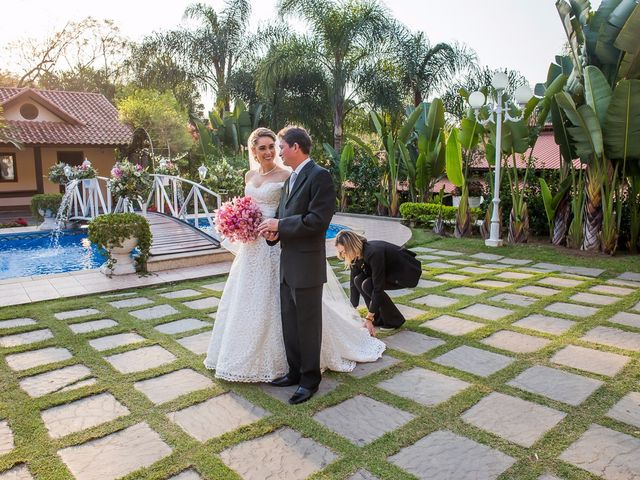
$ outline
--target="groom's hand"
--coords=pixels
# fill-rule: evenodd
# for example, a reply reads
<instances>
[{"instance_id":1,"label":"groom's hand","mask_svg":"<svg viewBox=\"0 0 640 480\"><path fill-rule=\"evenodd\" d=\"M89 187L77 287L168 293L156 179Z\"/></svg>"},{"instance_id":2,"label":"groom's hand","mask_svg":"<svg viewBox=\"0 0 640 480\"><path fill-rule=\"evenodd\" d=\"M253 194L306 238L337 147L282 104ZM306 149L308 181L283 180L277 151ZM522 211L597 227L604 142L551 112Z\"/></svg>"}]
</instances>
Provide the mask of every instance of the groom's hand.
<instances>
[{"instance_id":1,"label":"groom's hand","mask_svg":"<svg viewBox=\"0 0 640 480\"><path fill-rule=\"evenodd\" d=\"M266 231L261 235L268 241L269 241L273 242L277 240L279 235L277 232Z\"/></svg>"},{"instance_id":2,"label":"groom's hand","mask_svg":"<svg viewBox=\"0 0 640 480\"><path fill-rule=\"evenodd\" d=\"M275 217L270 219L265 220L259 225L258 229L258 233L263 234L267 232L278 232L278 225L279 221Z\"/></svg>"}]
</instances>

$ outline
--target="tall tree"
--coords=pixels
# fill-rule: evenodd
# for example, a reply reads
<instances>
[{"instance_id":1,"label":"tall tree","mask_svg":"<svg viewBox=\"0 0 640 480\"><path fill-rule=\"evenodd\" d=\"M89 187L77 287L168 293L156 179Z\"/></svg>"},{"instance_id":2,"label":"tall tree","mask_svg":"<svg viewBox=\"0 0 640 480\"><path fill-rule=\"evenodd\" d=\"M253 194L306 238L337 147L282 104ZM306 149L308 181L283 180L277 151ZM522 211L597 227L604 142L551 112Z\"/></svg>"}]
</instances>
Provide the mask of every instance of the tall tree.
<instances>
[{"instance_id":1,"label":"tall tree","mask_svg":"<svg viewBox=\"0 0 640 480\"><path fill-rule=\"evenodd\" d=\"M292 57L307 58L321 67L328 82L333 115L333 146L336 151L341 151L344 136L343 125L349 102L355 98L362 80L365 67L376 60L381 47L385 44L386 36L389 27L388 12L375 0L281 0L279 6L280 13L285 16L300 18L307 22L309 31L300 41L299 48L284 50L282 55L271 57L272 64L288 65Z\"/></svg>"}]
</instances>

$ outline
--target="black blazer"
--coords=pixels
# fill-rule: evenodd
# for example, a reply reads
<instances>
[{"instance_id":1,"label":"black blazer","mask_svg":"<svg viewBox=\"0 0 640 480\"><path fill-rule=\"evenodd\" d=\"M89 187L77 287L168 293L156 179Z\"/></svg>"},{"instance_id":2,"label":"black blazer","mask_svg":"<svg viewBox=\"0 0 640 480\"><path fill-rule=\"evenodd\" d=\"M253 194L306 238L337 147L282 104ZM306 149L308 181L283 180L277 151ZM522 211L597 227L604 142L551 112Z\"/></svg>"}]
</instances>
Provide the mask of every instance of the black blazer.
<instances>
[{"instance_id":1,"label":"black blazer","mask_svg":"<svg viewBox=\"0 0 640 480\"><path fill-rule=\"evenodd\" d=\"M372 279L373 291L369 311L375 314L379 314L380 296L384 294L384 289L412 288L416 286L422 274L421 263L415 257L415 253L397 245L384 241L366 241L363 246L362 258L353 263L351 268L350 287L351 304L355 307L359 304L360 294L355 286L354 278L362 274Z\"/></svg>"},{"instance_id":2,"label":"black blazer","mask_svg":"<svg viewBox=\"0 0 640 480\"><path fill-rule=\"evenodd\" d=\"M279 241L281 246L280 282L295 288L307 288L319 286L326 282L326 243L325 234L335 211L336 193L331 174L311 160L300 172L291 191L287 196L288 182L284 185L280 202L276 215L279 220ZM267 242L273 245L277 242Z\"/></svg>"}]
</instances>

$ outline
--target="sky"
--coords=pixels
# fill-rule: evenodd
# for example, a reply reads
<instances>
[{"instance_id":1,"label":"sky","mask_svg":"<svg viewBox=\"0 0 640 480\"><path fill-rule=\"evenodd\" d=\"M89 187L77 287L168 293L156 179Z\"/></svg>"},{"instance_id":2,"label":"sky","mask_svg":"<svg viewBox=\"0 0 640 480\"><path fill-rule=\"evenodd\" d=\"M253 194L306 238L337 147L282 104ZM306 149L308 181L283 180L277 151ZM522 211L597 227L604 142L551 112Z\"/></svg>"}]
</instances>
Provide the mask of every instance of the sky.
<instances>
[{"instance_id":1,"label":"sky","mask_svg":"<svg viewBox=\"0 0 640 480\"><path fill-rule=\"evenodd\" d=\"M482 66L507 68L520 71L532 85L545 80L548 67L554 56L561 51L566 38L553 0L386 0L382 2L393 16L414 31L424 31L432 43L457 41L466 44L476 51ZM138 41L150 33L174 28L181 22L185 7L193 0L173 0L167 3L154 0L114 0L102 1L80 0L12 0L3 7L3 32L0 44L26 37L42 37L62 27L69 20L79 20L91 16L100 19L113 19L125 36ZM281 21L276 14L277 0L253 0L251 28L255 29L258 25ZM224 5L223 0L201 0L219 10ZM592 0L593 8L597 7L601 0Z\"/></svg>"}]
</instances>

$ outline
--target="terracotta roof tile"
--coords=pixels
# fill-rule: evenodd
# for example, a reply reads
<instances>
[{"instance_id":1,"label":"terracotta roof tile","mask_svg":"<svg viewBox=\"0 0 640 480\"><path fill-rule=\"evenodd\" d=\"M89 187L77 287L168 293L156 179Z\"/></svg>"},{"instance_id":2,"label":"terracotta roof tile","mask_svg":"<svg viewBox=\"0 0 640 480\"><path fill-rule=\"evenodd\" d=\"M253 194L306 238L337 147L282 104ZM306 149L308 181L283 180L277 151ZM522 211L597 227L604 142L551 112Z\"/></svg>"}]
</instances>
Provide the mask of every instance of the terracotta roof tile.
<instances>
[{"instance_id":1,"label":"terracotta roof tile","mask_svg":"<svg viewBox=\"0 0 640 480\"><path fill-rule=\"evenodd\" d=\"M0 88L0 106L16 101L18 96L27 95L43 98L73 119L81 123L29 121L7 121L8 125L13 128L16 139L25 145L34 144L81 145L128 145L132 138L132 132L129 127L119 122L117 110L102 94L95 93L9 88Z\"/></svg>"}]
</instances>

